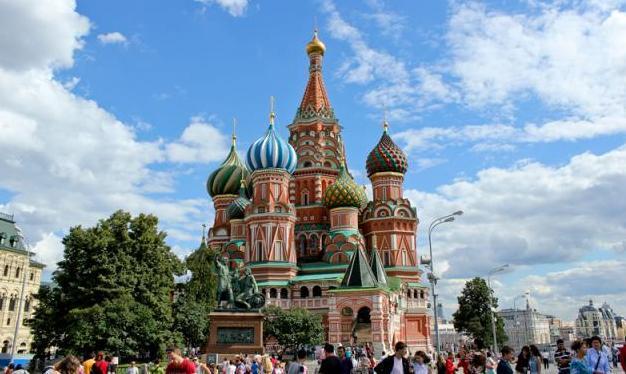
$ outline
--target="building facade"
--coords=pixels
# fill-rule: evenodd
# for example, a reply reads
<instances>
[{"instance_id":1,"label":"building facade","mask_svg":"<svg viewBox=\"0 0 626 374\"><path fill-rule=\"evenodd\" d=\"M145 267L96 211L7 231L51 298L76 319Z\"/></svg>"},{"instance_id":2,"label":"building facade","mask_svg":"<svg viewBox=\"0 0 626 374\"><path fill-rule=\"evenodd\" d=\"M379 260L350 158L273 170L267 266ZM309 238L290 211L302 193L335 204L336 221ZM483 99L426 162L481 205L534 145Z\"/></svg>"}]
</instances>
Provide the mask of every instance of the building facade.
<instances>
[{"instance_id":1,"label":"building facade","mask_svg":"<svg viewBox=\"0 0 626 374\"><path fill-rule=\"evenodd\" d=\"M42 271L45 266L32 260L30 254L26 249L23 236L16 224L12 215L0 213L0 343L0 354L10 354L14 343L14 335L17 323L19 327L16 343L15 354L26 354L30 352L31 335L30 330L25 324L33 312L36 302L33 296L39 291ZM20 304L22 309L21 318L18 319ZM20 303L23 285L24 289L23 298Z\"/></svg>"},{"instance_id":2,"label":"building facade","mask_svg":"<svg viewBox=\"0 0 626 374\"><path fill-rule=\"evenodd\" d=\"M504 320L504 329L508 339L507 344L518 350L525 345L534 344L540 346L546 346L551 344L551 331L549 317L538 312L530 307L528 303L525 309L503 309L497 313Z\"/></svg>"},{"instance_id":3,"label":"building facade","mask_svg":"<svg viewBox=\"0 0 626 374\"><path fill-rule=\"evenodd\" d=\"M609 340L613 340L617 338L617 328L615 318L616 316L612 309L608 304L604 303L601 307L597 308L593 305L593 301L589 299L589 304L584 306L579 309L579 313L575 323L577 335L581 338L588 338L594 336L599 336L603 339Z\"/></svg>"},{"instance_id":4,"label":"building facade","mask_svg":"<svg viewBox=\"0 0 626 374\"><path fill-rule=\"evenodd\" d=\"M234 134L230 153L220 167L210 174L206 185L215 209L215 219L207 237L207 244L229 259L232 266L249 265L268 303L286 308L302 307L322 315L328 341L332 343L372 343L377 351L388 351L396 341L406 341L412 349L427 349L430 345L430 320L428 310L428 287L422 283L416 249L417 211L403 195L404 175L408 167L406 155L390 138L386 121L380 140L373 147L364 165L373 188L373 199L368 201L363 186L357 185L348 171L341 126L326 92L322 71L325 47L316 34L305 48L309 59L308 79L303 96L292 123L288 127L289 139L282 139L274 125L274 115L272 109L266 133L251 145L246 154L245 162L238 157Z\"/></svg>"}]
</instances>

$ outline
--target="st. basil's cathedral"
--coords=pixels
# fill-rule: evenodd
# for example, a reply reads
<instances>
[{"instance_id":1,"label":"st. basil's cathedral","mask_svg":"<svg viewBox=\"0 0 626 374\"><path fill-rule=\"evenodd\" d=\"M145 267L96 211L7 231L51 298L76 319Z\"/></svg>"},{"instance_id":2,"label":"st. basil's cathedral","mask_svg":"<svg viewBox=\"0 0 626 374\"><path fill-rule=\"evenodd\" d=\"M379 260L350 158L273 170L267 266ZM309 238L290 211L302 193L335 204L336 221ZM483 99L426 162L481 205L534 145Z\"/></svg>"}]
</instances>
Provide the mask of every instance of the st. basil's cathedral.
<instances>
[{"instance_id":1,"label":"st. basil's cathedral","mask_svg":"<svg viewBox=\"0 0 626 374\"><path fill-rule=\"evenodd\" d=\"M355 183L347 169L341 127L328 98L322 75L322 63L326 47L316 34L306 46L309 62L309 76L302 100L292 123L288 126L289 140L283 139L275 129L273 111L270 115L269 127L264 135L253 143L245 154L245 163L238 155L234 136L229 154L223 163L208 178L207 189L214 202L215 218L205 243L233 262L244 262L251 269L268 304L285 308L300 307L322 315L327 341L334 344L371 343L376 352L390 352L396 341L406 341L411 351L430 347L430 319L428 307L428 286L421 282L416 245L416 234L419 222L415 209L403 194L404 175L408 167L407 156L390 138L386 121L381 138L369 154L365 166L372 185L373 200L369 202L363 187Z\"/></svg>"}]
</instances>

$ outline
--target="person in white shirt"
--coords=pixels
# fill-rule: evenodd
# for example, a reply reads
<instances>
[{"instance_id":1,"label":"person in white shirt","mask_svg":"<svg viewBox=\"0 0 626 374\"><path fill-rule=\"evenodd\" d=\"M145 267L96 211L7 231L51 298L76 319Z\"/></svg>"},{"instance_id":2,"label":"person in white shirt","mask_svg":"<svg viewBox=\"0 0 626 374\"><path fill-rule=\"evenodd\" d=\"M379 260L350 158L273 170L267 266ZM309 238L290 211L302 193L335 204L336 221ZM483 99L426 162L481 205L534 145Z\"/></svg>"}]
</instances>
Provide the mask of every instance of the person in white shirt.
<instances>
[{"instance_id":1,"label":"person in white shirt","mask_svg":"<svg viewBox=\"0 0 626 374\"><path fill-rule=\"evenodd\" d=\"M404 357L407 355L407 345L403 342L397 342L395 346L395 354L387 357L382 360L373 370L378 374L408 374L410 365L408 360Z\"/></svg>"},{"instance_id":2,"label":"person in white shirt","mask_svg":"<svg viewBox=\"0 0 626 374\"><path fill-rule=\"evenodd\" d=\"M135 362L133 360L128 368L127 367L126 374L139 374L139 371L137 367Z\"/></svg>"}]
</instances>

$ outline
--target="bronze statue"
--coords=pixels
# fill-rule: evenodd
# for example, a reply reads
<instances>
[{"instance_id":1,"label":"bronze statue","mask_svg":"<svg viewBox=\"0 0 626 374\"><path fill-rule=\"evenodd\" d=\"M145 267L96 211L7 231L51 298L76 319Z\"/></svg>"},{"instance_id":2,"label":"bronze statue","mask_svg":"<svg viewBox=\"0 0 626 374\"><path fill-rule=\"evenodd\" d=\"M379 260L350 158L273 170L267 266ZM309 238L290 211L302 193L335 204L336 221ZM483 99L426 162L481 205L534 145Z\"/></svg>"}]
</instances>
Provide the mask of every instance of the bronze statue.
<instances>
[{"instance_id":1,"label":"bronze statue","mask_svg":"<svg viewBox=\"0 0 626 374\"><path fill-rule=\"evenodd\" d=\"M240 267L235 268L231 273L226 264L227 258L219 258L216 262L218 282L217 293L218 297L218 308L223 309L260 309L265 303L265 296L259 293L258 286L250 268L245 267L243 271L243 275L239 277ZM222 308L220 304L225 300L228 303Z\"/></svg>"}]
</instances>

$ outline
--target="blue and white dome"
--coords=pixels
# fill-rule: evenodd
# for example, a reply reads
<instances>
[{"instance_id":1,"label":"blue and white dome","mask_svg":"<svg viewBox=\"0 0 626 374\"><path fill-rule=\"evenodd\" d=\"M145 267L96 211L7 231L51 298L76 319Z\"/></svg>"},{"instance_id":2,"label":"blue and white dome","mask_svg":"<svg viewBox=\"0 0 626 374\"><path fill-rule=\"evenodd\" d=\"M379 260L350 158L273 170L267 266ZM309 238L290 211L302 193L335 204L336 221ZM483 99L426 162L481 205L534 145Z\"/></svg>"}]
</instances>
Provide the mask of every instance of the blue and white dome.
<instances>
[{"instance_id":1,"label":"blue and white dome","mask_svg":"<svg viewBox=\"0 0 626 374\"><path fill-rule=\"evenodd\" d=\"M290 173L294 173L297 163L297 156L293 147L276 132L271 120L270 125L265 135L254 142L250 147L247 153L246 162L251 171L262 169L268 169L272 168L283 169Z\"/></svg>"}]
</instances>

